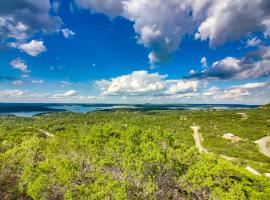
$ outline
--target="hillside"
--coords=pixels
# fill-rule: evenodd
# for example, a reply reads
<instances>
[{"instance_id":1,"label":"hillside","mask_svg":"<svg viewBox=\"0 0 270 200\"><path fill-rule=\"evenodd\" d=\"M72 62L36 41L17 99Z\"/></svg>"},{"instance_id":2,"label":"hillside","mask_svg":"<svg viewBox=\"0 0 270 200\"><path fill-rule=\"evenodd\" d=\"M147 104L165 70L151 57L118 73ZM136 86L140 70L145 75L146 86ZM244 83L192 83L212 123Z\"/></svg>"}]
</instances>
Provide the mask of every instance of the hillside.
<instances>
[{"instance_id":1,"label":"hillside","mask_svg":"<svg viewBox=\"0 0 270 200\"><path fill-rule=\"evenodd\" d=\"M67 113L56 113L30 118L8 117L0 117L0 195L2 199L270 199L270 181L263 173L270 173L270 158L261 153L254 141L268 134L270 126L269 118L270 110L254 109L250 110L196 111L133 111L121 109L116 111L96 112L83 114ZM191 127L195 125L200 126L199 133L202 138L202 144L208 153L201 153L196 149ZM242 140L234 141L222 138L224 133L232 133ZM255 175L246 170L249 165L263 175ZM232 161L228 161L220 155L236 158Z\"/></svg>"}]
</instances>

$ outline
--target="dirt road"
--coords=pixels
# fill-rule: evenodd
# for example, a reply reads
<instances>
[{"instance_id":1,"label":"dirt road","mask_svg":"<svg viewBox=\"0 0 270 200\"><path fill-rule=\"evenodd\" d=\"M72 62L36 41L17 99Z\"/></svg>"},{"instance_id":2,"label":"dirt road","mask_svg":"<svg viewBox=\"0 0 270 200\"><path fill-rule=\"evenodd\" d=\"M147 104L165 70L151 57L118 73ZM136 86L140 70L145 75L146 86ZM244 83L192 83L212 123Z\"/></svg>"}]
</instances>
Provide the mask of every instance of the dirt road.
<instances>
[{"instance_id":1,"label":"dirt road","mask_svg":"<svg viewBox=\"0 0 270 200\"><path fill-rule=\"evenodd\" d=\"M200 152L206 152L208 151L204 148L203 147L201 143L201 138L198 131L200 128L199 126L191 126L191 128L193 131L193 136L195 143L196 147L198 148Z\"/></svg>"},{"instance_id":2,"label":"dirt road","mask_svg":"<svg viewBox=\"0 0 270 200\"><path fill-rule=\"evenodd\" d=\"M266 145L269 140L270 142L270 136L265 136L267 137L264 137L254 143L258 144L258 146L261 152L267 156L270 157L270 151L267 147Z\"/></svg>"}]
</instances>

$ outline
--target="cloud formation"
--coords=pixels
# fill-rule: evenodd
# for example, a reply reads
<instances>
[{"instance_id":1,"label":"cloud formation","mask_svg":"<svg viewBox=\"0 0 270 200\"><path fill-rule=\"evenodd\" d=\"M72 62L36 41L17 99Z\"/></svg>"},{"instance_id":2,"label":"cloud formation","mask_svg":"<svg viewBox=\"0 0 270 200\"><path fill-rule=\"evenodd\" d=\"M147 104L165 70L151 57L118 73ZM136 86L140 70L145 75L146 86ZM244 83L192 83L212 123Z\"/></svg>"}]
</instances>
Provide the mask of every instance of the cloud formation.
<instances>
[{"instance_id":1,"label":"cloud formation","mask_svg":"<svg viewBox=\"0 0 270 200\"><path fill-rule=\"evenodd\" d=\"M72 97L77 96L78 92L75 90L71 90L67 91L65 93L61 93L55 94L54 93L53 98L57 98Z\"/></svg>"},{"instance_id":2,"label":"cloud formation","mask_svg":"<svg viewBox=\"0 0 270 200\"><path fill-rule=\"evenodd\" d=\"M24 95L25 93L24 91L20 90L0 90L0 98L1 96L4 97L19 97Z\"/></svg>"},{"instance_id":3,"label":"cloud formation","mask_svg":"<svg viewBox=\"0 0 270 200\"><path fill-rule=\"evenodd\" d=\"M238 40L249 33L256 32L262 32L266 37L270 35L270 4L268 0L255 0L253 1L245 0L167 0L169 1L159 0L148 1L142 0L102 0L98 1L88 0L76 0L76 4L82 8L89 9L94 12L103 13L111 17L117 16L121 16L133 22L134 22L134 29L138 35L138 42L142 44L147 48L150 49L149 60L151 64L168 60L173 52L177 50L181 41L185 35L192 35L203 41L208 39L210 47L215 47L229 41Z\"/></svg>"},{"instance_id":4,"label":"cloud formation","mask_svg":"<svg viewBox=\"0 0 270 200\"><path fill-rule=\"evenodd\" d=\"M1 40L9 38L13 38L19 40L27 39L36 32L40 31L44 33L49 33L58 31L62 24L62 20L57 16L52 16L50 13L51 8L51 4L49 0L36 1L22 0L14 0L12 1L0 0L0 38Z\"/></svg>"},{"instance_id":5,"label":"cloud formation","mask_svg":"<svg viewBox=\"0 0 270 200\"><path fill-rule=\"evenodd\" d=\"M200 24L196 36L196 38L203 40L209 39L210 43L210 46L215 47L228 41L237 40L248 33L251 33L257 31L266 32L270 25L266 22L270 19L270 2L267 0L256 0L252 1L246 0L205 0L203 7L207 6L206 10L206 16Z\"/></svg>"},{"instance_id":6,"label":"cloud formation","mask_svg":"<svg viewBox=\"0 0 270 200\"><path fill-rule=\"evenodd\" d=\"M14 48L17 48L22 51L34 57L35 57L41 53L47 51L47 49L44 45L44 42L42 41L32 40L31 42L27 43L11 43L8 45Z\"/></svg>"},{"instance_id":7,"label":"cloud formation","mask_svg":"<svg viewBox=\"0 0 270 200\"><path fill-rule=\"evenodd\" d=\"M19 86L23 85L23 81L21 80L15 80L11 82L13 84L11 85Z\"/></svg>"},{"instance_id":8,"label":"cloud formation","mask_svg":"<svg viewBox=\"0 0 270 200\"><path fill-rule=\"evenodd\" d=\"M72 30L65 28L66 29L62 29L61 31L64 37L65 38L69 38L76 35Z\"/></svg>"},{"instance_id":9,"label":"cloud formation","mask_svg":"<svg viewBox=\"0 0 270 200\"><path fill-rule=\"evenodd\" d=\"M32 80L31 82L35 84L43 84L45 82L42 80Z\"/></svg>"},{"instance_id":10,"label":"cloud formation","mask_svg":"<svg viewBox=\"0 0 270 200\"><path fill-rule=\"evenodd\" d=\"M13 60L10 62L10 64L14 69L18 69L23 72L28 72L27 68L28 68L27 64L24 62L25 61L19 58L17 58Z\"/></svg>"},{"instance_id":11,"label":"cloud formation","mask_svg":"<svg viewBox=\"0 0 270 200\"><path fill-rule=\"evenodd\" d=\"M206 57L202 57L201 59L201 63L202 67L207 68L208 66L207 60Z\"/></svg>"},{"instance_id":12,"label":"cloud formation","mask_svg":"<svg viewBox=\"0 0 270 200\"><path fill-rule=\"evenodd\" d=\"M219 100L225 99L234 100L242 100L243 96L244 97L250 96L252 92L265 87L268 86L269 86L269 82L256 82L252 83L249 83L241 85L235 86L231 86L230 88L224 89L222 90L216 87L212 87L205 92L204 91L203 96L208 97L206 98L211 98Z\"/></svg>"},{"instance_id":13,"label":"cloud formation","mask_svg":"<svg viewBox=\"0 0 270 200\"><path fill-rule=\"evenodd\" d=\"M270 75L270 46L266 47L261 47L259 50L249 53L245 56L241 58L227 57L219 61L215 62L207 69L200 72L196 72L190 75L189 78L212 79L242 79L253 78L264 77Z\"/></svg>"},{"instance_id":14,"label":"cloud formation","mask_svg":"<svg viewBox=\"0 0 270 200\"><path fill-rule=\"evenodd\" d=\"M135 71L130 74L117 77L110 80L104 80L96 81L95 84L102 92L103 95L108 96L149 96L147 95L156 96L169 96L178 94L189 93L193 93L197 91L200 87L199 81L195 80L181 80L167 79L167 75L161 75L158 73L149 73L146 71Z\"/></svg>"}]
</instances>

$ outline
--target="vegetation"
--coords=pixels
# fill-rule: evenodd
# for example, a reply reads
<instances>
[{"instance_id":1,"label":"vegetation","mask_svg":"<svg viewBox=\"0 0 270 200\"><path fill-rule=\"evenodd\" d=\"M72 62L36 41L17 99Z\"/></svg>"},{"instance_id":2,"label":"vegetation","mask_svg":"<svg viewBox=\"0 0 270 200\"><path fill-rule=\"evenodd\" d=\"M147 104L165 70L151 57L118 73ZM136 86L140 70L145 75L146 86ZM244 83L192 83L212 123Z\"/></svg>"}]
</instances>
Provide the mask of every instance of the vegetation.
<instances>
[{"instance_id":1,"label":"vegetation","mask_svg":"<svg viewBox=\"0 0 270 200\"><path fill-rule=\"evenodd\" d=\"M254 142L260 138L270 134L269 107L249 110L199 111L143 111L123 109L108 111L80 114L64 112L37 116L30 118L8 117L0 116L0 199L257 199L270 199L270 182L267 177L254 175L243 168L248 165L263 173L270 173L270 158L259 152L258 148ZM200 153L196 150L190 127L194 124L201 126L200 132L204 139L202 144L210 153ZM238 142L228 140L221 138L224 133L231 133L241 138ZM220 154L237 158L233 163L221 158ZM246 113L245 117L238 113Z\"/></svg>"}]
</instances>

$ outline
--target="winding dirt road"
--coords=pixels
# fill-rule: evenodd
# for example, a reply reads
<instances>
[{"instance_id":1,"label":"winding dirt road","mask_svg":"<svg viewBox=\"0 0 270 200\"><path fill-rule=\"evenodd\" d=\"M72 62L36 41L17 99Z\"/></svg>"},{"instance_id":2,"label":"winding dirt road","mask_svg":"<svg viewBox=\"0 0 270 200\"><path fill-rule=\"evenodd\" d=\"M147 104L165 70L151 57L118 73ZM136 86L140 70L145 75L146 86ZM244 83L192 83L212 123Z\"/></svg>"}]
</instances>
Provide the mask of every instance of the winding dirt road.
<instances>
[{"instance_id":1,"label":"winding dirt road","mask_svg":"<svg viewBox=\"0 0 270 200\"><path fill-rule=\"evenodd\" d=\"M201 127L193 125L195 126L191 126L191 128L193 131L193 136L195 143L195 144L199 151L203 153L208 152L207 149L204 148L201 143L202 139L202 138L199 133L199 130L200 128ZM265 154L270 157L270 152L268 148L267 150L266 143L268 141L270 141L270 136L266 137L265 137L255 142L259 145L261 151ZM260 173L250 166L247 166L246 169L247 170L251 173L255 175L261 175ZM237 158L225 156L226 155L221 155L219 156L229 161L234 161L238 160ZM270 174L266 173L265 176L270 177Z\"/></svg>"},{"instance_id":2,"label":"winding dirt road","mask_svg":"<svg viewBox=\"0 0 270 200\"><path fill-rule=\"evenodd\" d=\"M267 156L270 157L270 151L267 147L267 145L266 145L269 140L270 142L270 136L265 136L267 137L264 137L254 143L258 144L258 146L261 152Z\"/></svg>"}]
</instances>

